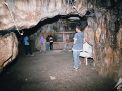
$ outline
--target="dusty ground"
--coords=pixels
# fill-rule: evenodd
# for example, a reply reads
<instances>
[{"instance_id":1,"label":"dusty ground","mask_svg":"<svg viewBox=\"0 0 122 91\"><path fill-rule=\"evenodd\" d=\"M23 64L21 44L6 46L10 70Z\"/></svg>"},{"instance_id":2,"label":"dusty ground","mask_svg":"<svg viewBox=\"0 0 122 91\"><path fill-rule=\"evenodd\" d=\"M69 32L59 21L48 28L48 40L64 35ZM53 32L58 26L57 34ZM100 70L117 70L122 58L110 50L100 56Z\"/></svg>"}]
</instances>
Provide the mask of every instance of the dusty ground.
<instances>
[{"instance_id":1,"label":"dusty ground","mask_svg":"<svg viewBox=\"0 0 122 91\"><path fill-rule=\"evenodd\" d=\"M93 66L86 66L82 63L80 70L76 71L73 70L72 65L72 54L71 52L57 51L52 51L45 53L35 52L33 57L31 56L22 56L20 57L5 70L3 72L0 76L0 91L112 91L112 90L114 86L114 81L111 80L111 79L100 77L95 70Z\"/></svg>"}]
</instances>

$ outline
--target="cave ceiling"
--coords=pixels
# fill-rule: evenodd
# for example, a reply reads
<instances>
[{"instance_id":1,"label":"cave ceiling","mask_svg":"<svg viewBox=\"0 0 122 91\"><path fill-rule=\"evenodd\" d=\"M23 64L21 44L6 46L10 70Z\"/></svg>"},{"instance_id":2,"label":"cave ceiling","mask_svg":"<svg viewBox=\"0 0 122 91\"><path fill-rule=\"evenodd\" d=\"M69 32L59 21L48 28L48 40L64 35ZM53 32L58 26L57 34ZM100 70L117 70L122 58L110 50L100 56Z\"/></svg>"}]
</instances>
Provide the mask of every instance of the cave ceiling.
<instances>
[{"instance_id":1,"label":"cave ceiling","mask_svg":"<svg viewBox=\"0 0 122 91\"><path fill-rule=\"evenodd\" d=\"M114 8L114 4L113 3L110 2L114 1L116 3L120 2L122 0L89 0L0 0L0 30L12 29L14 27L19 30L26 28L29 28L38 24L39 22L44 20L48 18L51 18L57 15L62 15L75 14L79 14L81 17L85 15L87 11L95 7L94 6L94 5L106 8L111 7L113 5Z\"/></svg>"}]
</instances>

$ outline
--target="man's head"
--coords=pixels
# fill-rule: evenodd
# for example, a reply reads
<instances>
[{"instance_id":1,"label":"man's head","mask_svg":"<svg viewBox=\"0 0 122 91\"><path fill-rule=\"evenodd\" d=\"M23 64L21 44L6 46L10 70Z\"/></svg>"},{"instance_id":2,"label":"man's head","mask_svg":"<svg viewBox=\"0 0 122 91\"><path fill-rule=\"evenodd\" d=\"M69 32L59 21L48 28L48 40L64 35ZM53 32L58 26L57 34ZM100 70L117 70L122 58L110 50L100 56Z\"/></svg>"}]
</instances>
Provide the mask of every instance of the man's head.
<instances>
[{"instance_id":1,"label":"man's head","mask_svg":"<svg viewBox=\"0 0 122 91\"><path fill-rule=\"evenodd\" d=\"M81 32L81 28L78 24L76 27L76 32Z\"/></svg>"}]
</instances>

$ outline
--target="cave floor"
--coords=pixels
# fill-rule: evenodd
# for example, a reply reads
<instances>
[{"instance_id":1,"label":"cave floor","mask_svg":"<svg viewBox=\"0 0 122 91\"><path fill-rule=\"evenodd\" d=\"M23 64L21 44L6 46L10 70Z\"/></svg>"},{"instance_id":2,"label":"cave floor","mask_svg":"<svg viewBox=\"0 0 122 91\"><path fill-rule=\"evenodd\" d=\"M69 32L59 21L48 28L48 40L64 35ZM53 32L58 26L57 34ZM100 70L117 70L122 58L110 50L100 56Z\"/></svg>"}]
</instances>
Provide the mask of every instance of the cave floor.
<instances>
[{"instance_id":1,"label":"cave floor","mask_svg":"<svg viewBox=\"0 0 122 91\"><path fill-rule=\"evenodd\" d=\"M34 56L19 56L18 59L6 68L0 76L0 91L112 91L112 89L114 86L114 81L108 78L103 77L99 76L92 65L85 66L85 65L82 61L81 68L77 71L73 70L72 65L72 52L67 51L58 51L54 50L56 51L51 51L44 53L36 52L35 51Z\"/></svg>"}]
</instances>

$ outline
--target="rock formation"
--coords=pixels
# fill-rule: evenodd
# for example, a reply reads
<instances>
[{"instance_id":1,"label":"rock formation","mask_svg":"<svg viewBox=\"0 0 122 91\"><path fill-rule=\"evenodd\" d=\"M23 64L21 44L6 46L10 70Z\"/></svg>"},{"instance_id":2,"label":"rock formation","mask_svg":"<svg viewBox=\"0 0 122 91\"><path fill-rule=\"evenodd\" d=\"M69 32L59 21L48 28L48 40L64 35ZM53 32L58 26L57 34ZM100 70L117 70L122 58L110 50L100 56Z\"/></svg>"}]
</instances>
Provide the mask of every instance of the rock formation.
<instances>
[{"instance_id":1,"label":"rock formation","mask_svg":"<svg viewBox=\"0 0 122 91\"><path fill-rule=\"evenodd\" d=\"M23 0L25 1L21 0L2 0L0 4L0 9L1 7L0 13L1 11L0 24L0 30L4 29L8 29L14 26L14 25L18 26L19 29L24 28L28 28L35 25L41 20L43 20L49 17L53 17L57 15L66 15L72 13L79 13L77 12L78 10L80 14L83 15L85 14L87 10L86 1L84 0L79 0L79 1L77 0L76 4L76 8L71 5L67 3L66 4L66 0ZM14 22L15 20L15 24Z\"/></svg>"},{"instance_id":2,"label":"rock formation","mask_svg":"<svg viewBox=\"0 0 122 91\"><path fill-rule=\"evenodd\" d=\"M18 53L18 41L15 34L13 33L7 33L6 35L2 36L0 36L0 69L1 71L3 67L4 67L9 63L13 61L16 57Z\"/></svg>"}]
</instances>

